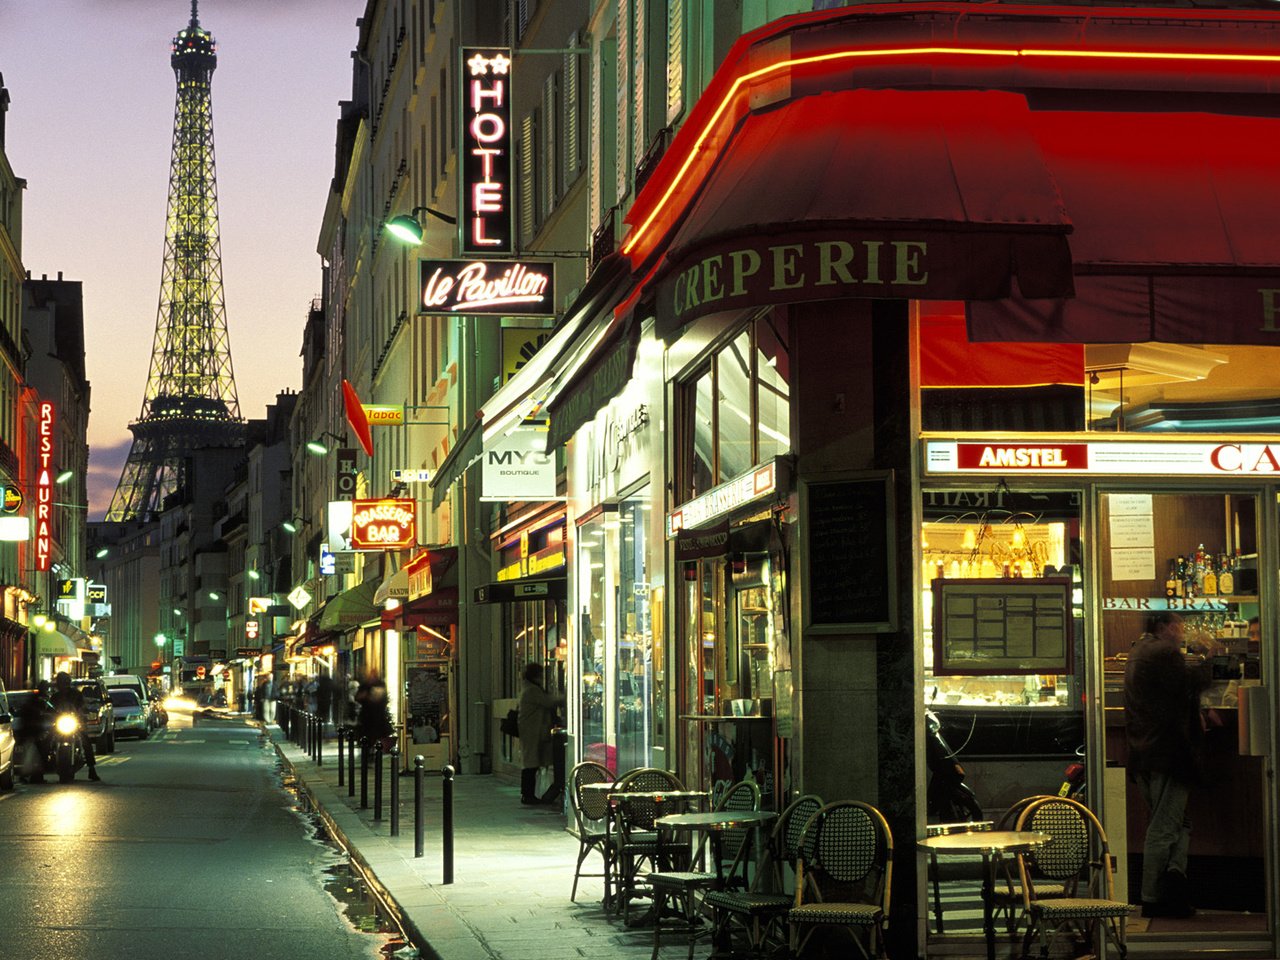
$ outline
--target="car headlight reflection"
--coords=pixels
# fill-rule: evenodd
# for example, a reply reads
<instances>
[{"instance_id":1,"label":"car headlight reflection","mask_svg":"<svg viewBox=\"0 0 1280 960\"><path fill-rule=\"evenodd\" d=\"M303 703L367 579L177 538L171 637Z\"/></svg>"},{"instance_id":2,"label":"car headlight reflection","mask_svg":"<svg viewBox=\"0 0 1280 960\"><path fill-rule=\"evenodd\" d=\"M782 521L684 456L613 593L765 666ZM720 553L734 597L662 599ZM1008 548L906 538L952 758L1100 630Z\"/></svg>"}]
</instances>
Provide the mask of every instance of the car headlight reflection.
<instances>
[{"instance_id":1,"label":"car headlight reflection","mask_svg":"<svg viewBox=\"0 0 1280 960\"><path fill-rule=\"evenodd\" d=\"M73 714L63 714L58 716L55 722L55 728L58 733L65 736L74 734L79 730L80 722Z\"/></svg>"}]
</instances>

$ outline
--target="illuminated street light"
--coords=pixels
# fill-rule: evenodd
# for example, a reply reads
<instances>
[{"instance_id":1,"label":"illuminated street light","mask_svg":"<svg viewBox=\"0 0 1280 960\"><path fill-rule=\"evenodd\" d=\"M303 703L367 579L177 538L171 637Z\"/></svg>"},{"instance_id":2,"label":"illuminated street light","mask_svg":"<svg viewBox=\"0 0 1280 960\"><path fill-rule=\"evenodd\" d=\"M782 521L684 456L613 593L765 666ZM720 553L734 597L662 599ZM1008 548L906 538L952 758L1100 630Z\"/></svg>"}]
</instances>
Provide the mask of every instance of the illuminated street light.
<instances>
[{"instance_id":1,"label":"illuminated street light","mask_svg":"<svg viewBox=\"0 0 1280 960\"><path fill-rule=\"evenodd\" d=\"M386 223L385 228L392 236L404 243L412 245L419 245L423 242L424 228L417 214L424 212L448 224L457 224L456 218L431 208L423 206L418 206L409 214L403 214L393 217Z\"/></svg>"},{"instance_id":2,"label":"illuminated street light","mask_svg":"<svg viewBox=\"0 0 1280 960\"><path fill-rule=\"evenodd\" d=\"M70 470L66 470L57 475L54 482L59 485L64 484L75 476L74 471Z\"/></svg>"},{"instance_id":3,"label":"illuminated street light","mask_svg":"<svg viewBox=\"0 0 1280 960\"><path fill-rule=\"evenodd\" d=\"M250 569L246 572L249 579L256 581L260 579L261 575L256 569Z\"/></svg>"},{"instance_id":4,"label":"illuminated street light","mask_svg":"<svg viewBox=\"0 0 1280 960\"><path fill-rule=\"evenodd\" d=\"M95 557L99 559L106 557L109 553L109 548L103 547L96 552Z\"/></svg>"}]
</instances>

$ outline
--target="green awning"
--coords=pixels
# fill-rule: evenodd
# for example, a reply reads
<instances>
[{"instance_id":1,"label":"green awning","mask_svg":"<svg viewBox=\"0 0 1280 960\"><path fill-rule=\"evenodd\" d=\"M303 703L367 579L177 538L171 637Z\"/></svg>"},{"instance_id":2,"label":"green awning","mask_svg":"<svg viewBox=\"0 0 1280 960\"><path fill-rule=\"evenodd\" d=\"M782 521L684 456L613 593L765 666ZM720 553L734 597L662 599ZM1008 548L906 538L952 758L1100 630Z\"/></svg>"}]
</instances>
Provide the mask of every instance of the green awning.
<instances>
[{"instance_id":1,"label":"green awning","mask_svg":"<svg viewBox=\"0 0 1280 960\"><path fill-rule=\"evenodd\" d=\"M338 594L326 603L319 616L318 627L321 631L345 632L366 623L380 619L380 612L372 601L379 584L377 581L369 580Z\"/></svg>"}]
</instances>

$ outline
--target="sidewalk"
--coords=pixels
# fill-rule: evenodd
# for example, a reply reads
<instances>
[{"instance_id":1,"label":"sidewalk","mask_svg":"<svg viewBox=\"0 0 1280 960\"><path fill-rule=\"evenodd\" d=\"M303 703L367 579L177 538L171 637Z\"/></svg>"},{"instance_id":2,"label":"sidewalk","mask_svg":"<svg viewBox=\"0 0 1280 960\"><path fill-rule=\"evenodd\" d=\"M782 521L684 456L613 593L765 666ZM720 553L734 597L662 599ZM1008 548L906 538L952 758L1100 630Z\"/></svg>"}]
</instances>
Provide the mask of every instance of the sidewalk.
<instances>
[{"instance_id":1,"label":"sidewalk","mask_svg":"<svg viewBox=\"0 0 1280 960\"><path fill-rule=\"evenodd\" d=\"M564 829L566 820L557 807L521 806L518 789L487 775L458 776L454 783L454 884L442 884L441 787L439 771L428 771L425 794L426 835L423 859L413 858L413 776L401 776L401 837L389 837L390 771L384 779L384 821L373 823L373 782L370 774L368 810L359 810L358 759L356 797L337 785L336 740L326 740L323 768L286 738L275 723L264 724L265 733L333 836L363 868L424 956L448 960L549 960L574 956L648 960L652 952L653 928L625 929L619 920L606 915L602 907L603 887L600 878L582 878L574 904L569 897L579 842ZM675 930L663 933L663 957L687 957L687 939ZM593 853L584 864L584 871L600 872L600 856Z\"/></svg>"}]
</instances>

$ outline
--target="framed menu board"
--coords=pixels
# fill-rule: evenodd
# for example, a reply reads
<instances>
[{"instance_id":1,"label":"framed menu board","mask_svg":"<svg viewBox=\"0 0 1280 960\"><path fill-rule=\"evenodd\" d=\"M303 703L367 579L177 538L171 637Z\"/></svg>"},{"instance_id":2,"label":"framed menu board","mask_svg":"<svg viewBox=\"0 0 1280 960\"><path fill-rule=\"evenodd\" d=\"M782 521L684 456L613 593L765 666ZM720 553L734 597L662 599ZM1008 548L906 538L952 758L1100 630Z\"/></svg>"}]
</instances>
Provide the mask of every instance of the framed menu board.
<instances>
[{"instance_id":1,"label":"framed menu board","mask_svg":"<svg viewBox=\"0 0 1280 960\"><path fill-rule=\"evenodd\" d=\"M894 531L893 471L876 471L820 476L800 481L800 514L805 551L804 626L805 632L834 634L892 632L898 626Z\"/></svg>"},{"instance_id":2,"label":"framed menu board","mask_svg":"<svg viewBox=\"0 0 1280 960\"><path fill-rule=\"evenodd\" d=\"M1015 579L938 579L932 580L934 657L933 672L937 675L979 675L1066 674L1072 671L1072 613L1069 577Z\"/></svg>"}]
</instances>

